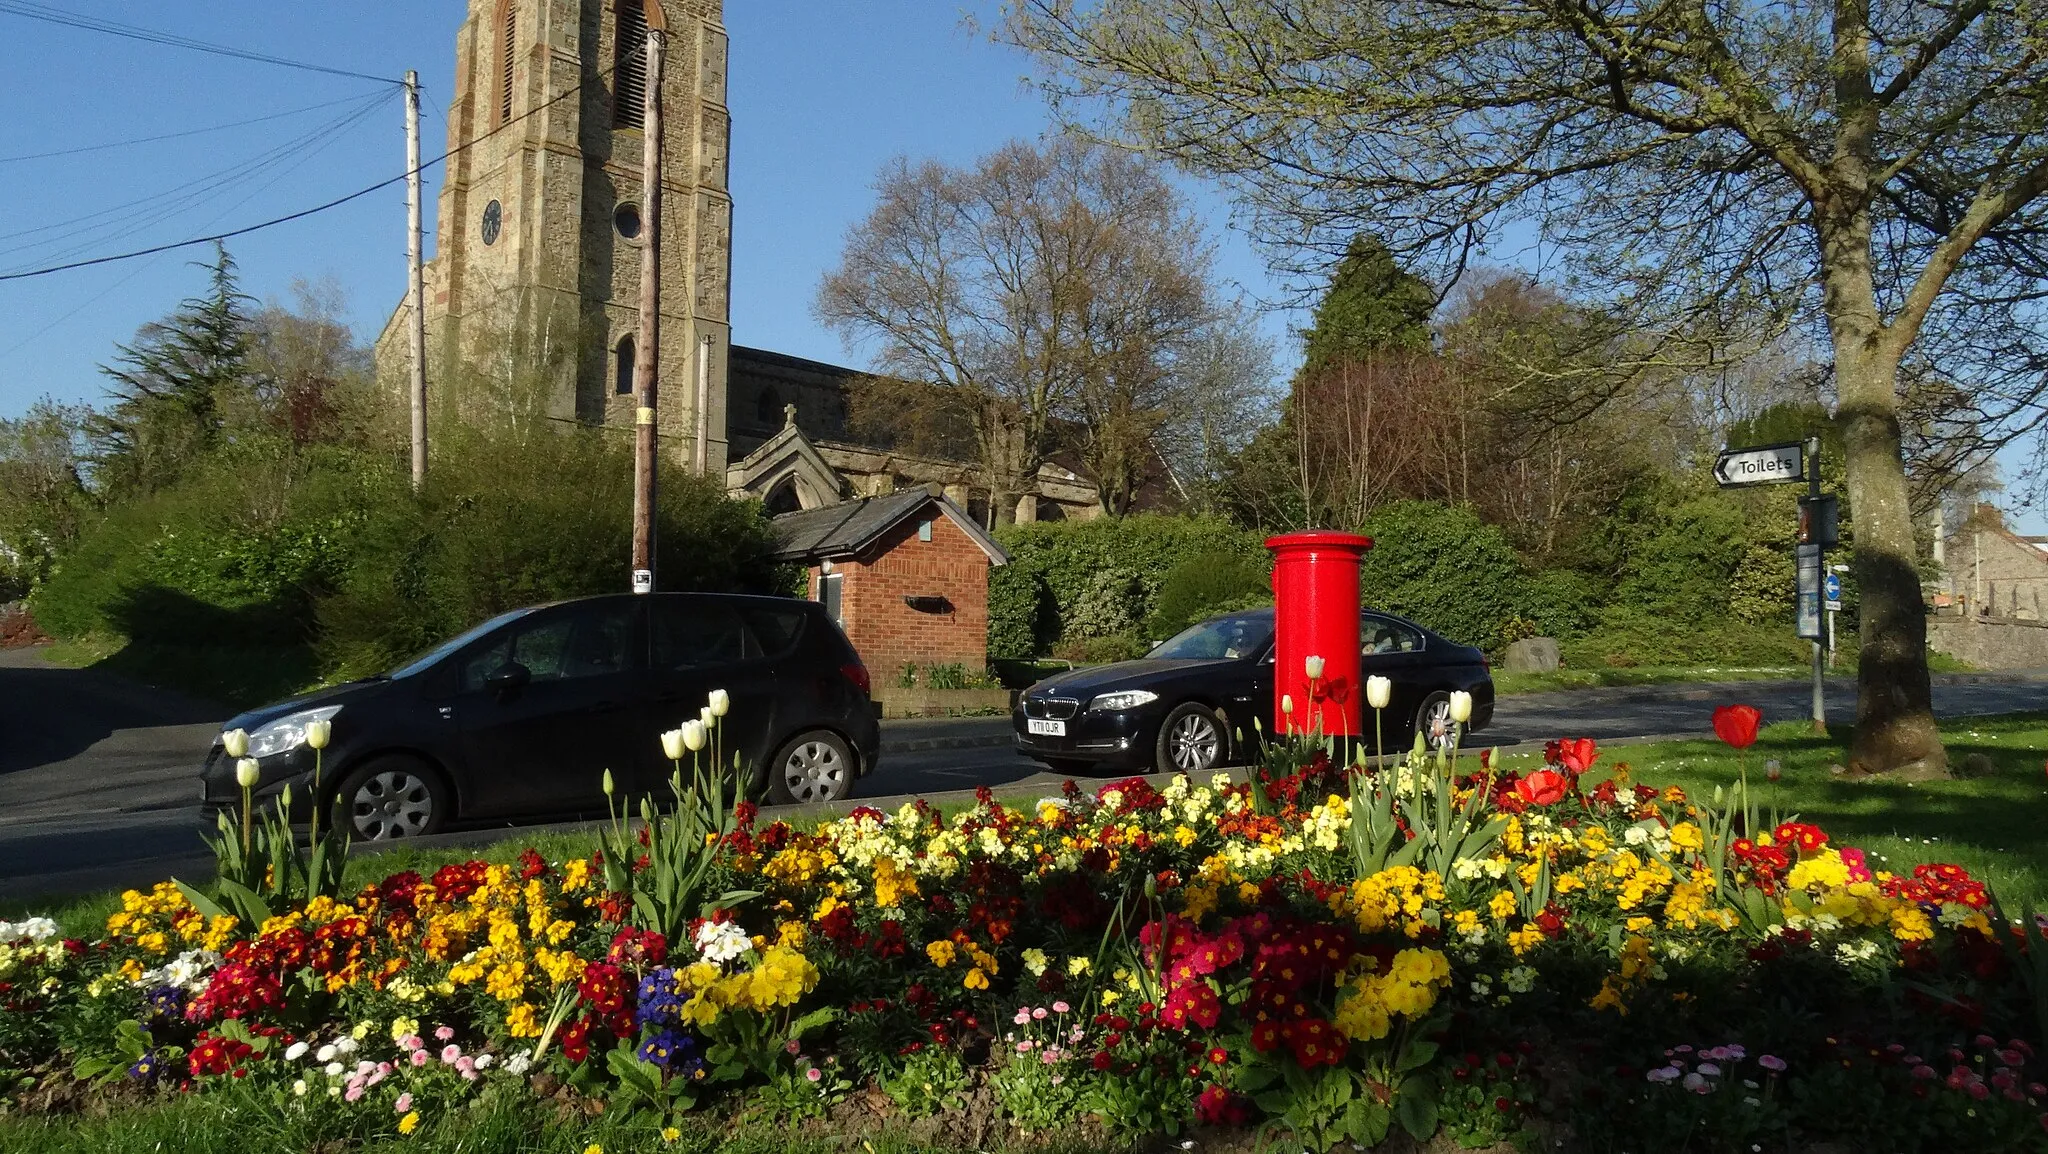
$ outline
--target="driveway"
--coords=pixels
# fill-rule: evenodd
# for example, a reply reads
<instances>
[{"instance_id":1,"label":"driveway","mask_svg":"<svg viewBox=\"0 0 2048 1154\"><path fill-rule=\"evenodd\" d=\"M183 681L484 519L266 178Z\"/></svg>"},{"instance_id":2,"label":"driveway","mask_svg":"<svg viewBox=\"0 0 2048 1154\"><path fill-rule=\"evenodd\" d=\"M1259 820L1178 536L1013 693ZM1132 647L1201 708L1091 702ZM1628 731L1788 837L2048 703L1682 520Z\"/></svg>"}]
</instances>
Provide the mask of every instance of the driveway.
<instances>
[{"instance_id":1,"label":"driveway","mask_svg":"<svg viewBox=\"0 0 2048 1154\"><path fill-rule=\"evenodd\" d=\"M97 671L63 669L46 664L37 649L0 650L0 897L22 898L145 883L170 875L201 877L211 864L198 840L195 770L229 709ZM1804 683L1751 683L1584 690L1502 698L1493 725L1474 744L1515 748L1563 736L1590 736L1604 740L1707 732L1714 705L1749 701L1773 721L1807 717L1810 687ZM857 797L880 798L970 791L979 786L1033 785L1053 792L1063 778L1011 752L1008 718L885 722L882 762L859 786ZM2048 708L2048 671L2030 675L1951 675L1937 679L1934 703L1943 717ZM1836 680L1829 685L1829 718L1837 724L1854 720L1854 683ZM443 836L450 842L476 842L513 834L480 830Z\"/></svg>"}]
</instances>

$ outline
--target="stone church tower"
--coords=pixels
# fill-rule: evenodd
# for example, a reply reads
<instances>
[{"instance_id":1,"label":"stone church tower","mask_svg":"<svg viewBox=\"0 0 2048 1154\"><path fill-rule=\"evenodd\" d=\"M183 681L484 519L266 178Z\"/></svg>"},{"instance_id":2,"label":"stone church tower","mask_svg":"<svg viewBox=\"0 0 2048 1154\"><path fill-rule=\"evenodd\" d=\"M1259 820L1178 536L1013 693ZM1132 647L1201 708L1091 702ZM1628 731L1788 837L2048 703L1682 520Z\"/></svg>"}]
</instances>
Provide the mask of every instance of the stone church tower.
<instances>
[{"instance_id":1,"label":"stone church tower","mask_svg":"<svg viewBox=\"0 0 2048 1154\"><path fill-rule=\"evenodd\" d=\"M632 428L632 368L638 357L638 298L644 225L640 210L646 12L657 5L668 29L664 65L664 171L659 421L662 450L675 462L721 476L728 460L726 416L732 204L727 181L730 123L726 100L727 35L722 23L722 0L472 0L457 37L454 88L448 112L449 156L437 204L435 256L424 273L431 419L441 426L493 408L526 416ZM379 378L394 385L407 379L409 312L402 302L376 341Z\"/></svg>"}]
</instances>

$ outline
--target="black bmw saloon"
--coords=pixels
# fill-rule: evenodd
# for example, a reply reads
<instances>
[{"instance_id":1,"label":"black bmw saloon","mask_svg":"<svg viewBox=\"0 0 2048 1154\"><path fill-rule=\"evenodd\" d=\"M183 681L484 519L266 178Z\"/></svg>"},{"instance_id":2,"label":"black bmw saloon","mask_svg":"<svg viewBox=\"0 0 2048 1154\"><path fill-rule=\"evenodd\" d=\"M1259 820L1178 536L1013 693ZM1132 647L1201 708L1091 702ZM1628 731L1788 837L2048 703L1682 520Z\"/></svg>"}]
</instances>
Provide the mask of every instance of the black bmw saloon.
<instances>
[{"instance_id":1,"label":"black bmw saloon","mask_svg":"<svg viewBox=\"0 0 2048 1154\"><path fill-rule=\"evenodd\" d=\"M244 713L229 720L213 743L201 772L203 802L211 809L240 803L235 764L223 738L240 729L260 774L253 793L261 805L291 786L295 819L323 804L355 840L386 840L435 832L451 822L501 822L606 810L603 781L608 770L620 797L666 796L671 768L659 735L699 716L715 691L723 691L722 761L736 756L755 773L750 792L780 803L838 800L876 763L880 739L867 670L833 619L815 602L787 598L689 593L591 597L513 610L486 621L394 670ZM313 788L315 722L327 722L318 799Z\"/></svg>"},{"instance_id":2,"label":"black bmw saloon","mask_svg":"<svg viewBox=\"0 0 2048 1154\"><path fill-rule=\"evenodd\" d=\"M1036 683L1020 694L1012 712L1017 750L1059 772L1119 771L1196 772L1249 759L1258 732L1273 733L1273 609L1267 608L1227 614L1196 623L1154 648L1142 659L1074 670ZM1457 729L1451 717L1451 693L1469 692L1473 709L1465 730L1477 730L1491 722L1495 695L1485 654L1392 614L1368 610L1361 612L1361 676L1386 676L1392 683L1391 701L1384 713L1386 748L1405 748L1419 729L1433 742L1447 742Z\"/></svg>"}]
</instances>

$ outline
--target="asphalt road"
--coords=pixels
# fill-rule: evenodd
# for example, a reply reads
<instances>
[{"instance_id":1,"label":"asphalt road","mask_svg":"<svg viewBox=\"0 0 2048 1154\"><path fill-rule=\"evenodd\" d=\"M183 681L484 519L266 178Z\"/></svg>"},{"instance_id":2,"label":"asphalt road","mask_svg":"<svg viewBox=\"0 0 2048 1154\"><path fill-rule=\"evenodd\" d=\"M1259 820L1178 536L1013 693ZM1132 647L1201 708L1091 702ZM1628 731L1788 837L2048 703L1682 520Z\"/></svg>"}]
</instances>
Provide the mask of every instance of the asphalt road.
<instances>
[{"instance_id":1,"label":"asphalt road","mask_svg":"<svg viewBox=\"0 0 2048 1154\"><path fill-rule=\"evenodd\" d=\"M48 666L36 650L0 650L0 897L19 899L139 884L169 876L200 877L211 863L198 840L196 768L227 710L216 705L95 671ZM1565 736L1591 736L1601 740L1705 732L1714 705L1739 700L1756 704L1771 721L1807 716L1810 687L1791 683L1745 683L1737 685L1590 690L1503 698L1492 726L1475 743L1510 748ZM1053 792L1062 779L1010 751L1008 718L885 723L882 763L857 788L856 798L939 794L990 786L1039 785ZM2048 707L2048 671L2014 680L1946 679L1934 689L1937 711L1946 716L2011 712ZM1829 685L1829 720L1843 723L1853 718L1853 685L1842 680ZM506 837L502 830L472 830L435 839L455 844Z\"/></svg>"}]
</instances>

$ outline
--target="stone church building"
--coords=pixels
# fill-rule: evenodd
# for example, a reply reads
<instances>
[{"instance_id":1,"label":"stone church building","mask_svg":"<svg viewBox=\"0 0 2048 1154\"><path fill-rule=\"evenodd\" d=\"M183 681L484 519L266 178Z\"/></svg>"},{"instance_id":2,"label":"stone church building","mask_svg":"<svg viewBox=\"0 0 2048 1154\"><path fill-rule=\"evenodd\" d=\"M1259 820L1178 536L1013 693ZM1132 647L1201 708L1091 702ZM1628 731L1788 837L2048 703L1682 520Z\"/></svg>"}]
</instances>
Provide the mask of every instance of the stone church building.
<instances>
[{"instance_id":1,"label":"stone church building","mask_svg":"<svg viewBox=\"0 0 2048 1154\"><path fill-rule=\"evenodd\" d=\"M457 36L454 87L448 110L449 157L437 204L435 256L424 271L430 413L435 425L505 406L553 420L631 429L633 368L640 356L637 307L644 233L641 203L643 64L639 50L654 6L665 23L663 244L658 429L662 450L689 469L724 478L731 492L761 497L774 513L933 485L982 524L990 523L986 490L971 463L900 453L849 432L846 401L854 370L732 344L730 294L735 208L728 184L727 38L720 0L472 0ZM1016 510L1018 520L1094 516L1095 487L1072 468L1049 463ZM375 343L379 377L402 392L409 358L407 305L400 304Z\"/></svg>"}]
</instances>

